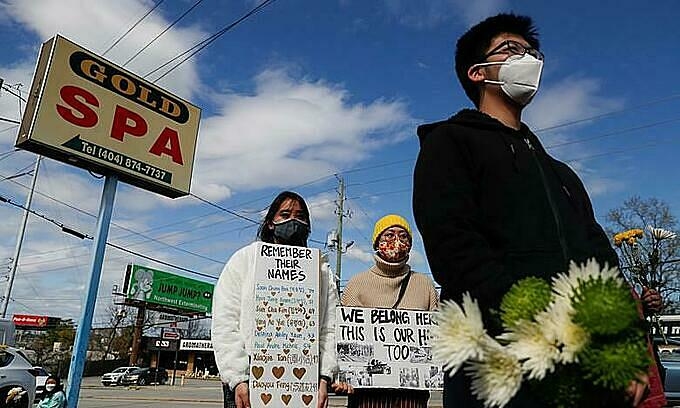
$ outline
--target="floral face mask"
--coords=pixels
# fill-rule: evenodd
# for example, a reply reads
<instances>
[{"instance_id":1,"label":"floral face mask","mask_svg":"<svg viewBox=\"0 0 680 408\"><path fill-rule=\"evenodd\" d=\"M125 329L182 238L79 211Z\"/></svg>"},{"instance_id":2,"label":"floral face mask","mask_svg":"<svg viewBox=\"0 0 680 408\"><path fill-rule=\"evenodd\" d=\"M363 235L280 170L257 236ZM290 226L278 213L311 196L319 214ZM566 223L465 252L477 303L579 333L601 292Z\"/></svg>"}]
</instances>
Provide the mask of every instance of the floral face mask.
<instances>
[{"instance_id":1,"label":"floral face mask","mask_svg":"<svg viewBox=\"0 0 680 408\"><path fill-rule=\"evenodd\" d=\"M411 247L410 239L407 237L398 236L394 234L384 234L380 238L378 243L377 254L380 258L388 262L395 263L403 261L408 257Z\"/></svg>"}]
</instances>

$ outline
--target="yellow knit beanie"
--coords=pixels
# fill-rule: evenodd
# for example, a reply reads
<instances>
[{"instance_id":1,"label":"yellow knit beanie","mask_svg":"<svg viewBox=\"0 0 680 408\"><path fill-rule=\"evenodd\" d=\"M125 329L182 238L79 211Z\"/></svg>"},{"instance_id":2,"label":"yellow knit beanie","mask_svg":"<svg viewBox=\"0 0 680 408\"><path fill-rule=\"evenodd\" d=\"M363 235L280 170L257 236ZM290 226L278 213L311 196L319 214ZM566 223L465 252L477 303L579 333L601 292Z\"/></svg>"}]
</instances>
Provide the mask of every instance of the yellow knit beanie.
<instances>
[{"instance_id":1,"label":"yellow knit beanie","mask_svg":"<svg viewBox=\"0 0 680 408\"><path fill-rule=\"evenodd\" d=\"M398 226L404 228L412 238L412 232L408 222L407 222L405 218L395 214L390 214L383 217L377 221L375 225L373 234L372 239L373 248L375 249L378 239L382 232L389 228L394 226Z\"/></svg>"}]
</instances>

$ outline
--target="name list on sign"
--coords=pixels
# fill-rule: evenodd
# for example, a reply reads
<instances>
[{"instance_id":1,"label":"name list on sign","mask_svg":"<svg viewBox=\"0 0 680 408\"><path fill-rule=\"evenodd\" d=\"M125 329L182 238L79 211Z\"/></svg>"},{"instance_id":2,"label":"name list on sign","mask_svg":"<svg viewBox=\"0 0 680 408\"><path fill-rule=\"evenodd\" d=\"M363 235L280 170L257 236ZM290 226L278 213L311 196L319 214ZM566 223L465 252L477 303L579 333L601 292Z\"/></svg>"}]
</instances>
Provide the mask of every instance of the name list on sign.
<instances>
[{"instance_id":1,"label":"name list on sign","mask_svg":"<svg viewBox=\"0 0 680 408\"><path fill-rule=\"evenodd\" d=\"M283 406L298 407L314 406L318 387L318 358L319 256L318 250L307 248L260 243L256 260L254 332L250 372L250 399L253 407L279 407Z\"/></svg>"}]
</instances>

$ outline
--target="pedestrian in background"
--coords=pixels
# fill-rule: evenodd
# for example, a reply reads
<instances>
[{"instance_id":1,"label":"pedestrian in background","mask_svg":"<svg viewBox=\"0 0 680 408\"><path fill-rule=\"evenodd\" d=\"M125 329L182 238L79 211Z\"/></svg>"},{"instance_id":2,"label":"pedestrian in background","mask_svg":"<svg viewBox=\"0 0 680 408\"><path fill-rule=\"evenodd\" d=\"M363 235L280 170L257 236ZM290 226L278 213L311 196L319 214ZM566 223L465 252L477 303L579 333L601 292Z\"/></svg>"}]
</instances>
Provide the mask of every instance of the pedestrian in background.
<instances>
[{"instance_id":1,"label":"pedestrian in background","mask_svg":"<svg viewBox=\"0 0 680 408\"><path fill-rule=\"evenodd\" d=\"M60 378L51 374L46 380L45 385L45 391L43 399L38 403L37 408L66 408L67 406L66 398Z\"/></svg>"},{"instance_id":2,"label":"pedestrian in background","mask_svg":"<svg viewBox=\"0 0 680 408\"><path fill-rule=\"evenodd\" d=\"M433 311L438 305L438 295L430 278L423 274L412 271L408 262L413 240L412 231L408 222L399 215L391 214L383 217L376 222L372 239L372 244L374 251L374 265L367 270L356 275L349 281L343 292L341 305L352 307L387 308ZM429 391L408 389L357 389L348 396L348 408L426 408L429 397ZM406 385L410 385L410 378Z\"/></svg>"}]
</instances>

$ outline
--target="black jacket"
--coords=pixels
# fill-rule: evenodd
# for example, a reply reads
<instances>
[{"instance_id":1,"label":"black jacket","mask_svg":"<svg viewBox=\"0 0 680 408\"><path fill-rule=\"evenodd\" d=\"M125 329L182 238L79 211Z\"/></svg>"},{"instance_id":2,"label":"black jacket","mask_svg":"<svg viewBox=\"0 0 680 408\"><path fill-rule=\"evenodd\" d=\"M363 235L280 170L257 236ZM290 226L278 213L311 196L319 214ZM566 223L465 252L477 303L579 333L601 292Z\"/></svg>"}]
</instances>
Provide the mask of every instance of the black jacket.
<instances>
[{"instance_id":1,"label":"black jacket","mask_svg":"<svg viewBox=\"0 0 680 408\"><path fill-rule=\"evenodd\" d=\"M503 296L516 281L527 276L535 276L549 281L556 273L567 271L570 260L581 263L593 257L603 264L618 265L618 258L602 229L595 220L590 201L583 185L576 174L566 165L548 155L535 135L523 124L520 130L511 129L487 115L475 110L463 110L448 120L420 126L418 130L421 146L414 174L413 205L414 217L423 238L429 265L435 279L441 286L441 299L461 302L463 293L468 292L479 302L488 334L495 335L501 332L500 318L496 312ZM460 371L453 377L445 377L444 407L482 407L482 403L470 394L470 379ZM508 407L549 407L554 405L524 387ZM593 406L620 406L604 402Z\"/></svg>"},{"instance_id":2,"label":"black jacket","mask_svg":"<svg viewBox=\"0 0 680 408\"><path fill-rule=\"evenodd\" d=\"M487 324L497 323L497 319L491 319L488 310L497 308L503 295L513 283L524 277L534 276L550 280L556 273L566 271L571 260L581 263L594 256L601 264L618 265L618 258L602 229L595 220L589 198L578 176L566 165L548 155L535 135L523 123L520 131L509 128L490 116L475 110L463 110L448 120L420 126L418 131L421 147L414 174L413 211L418 228L422 235L429 264L435 280L442 286L441 300L452 299L460 303L463 293L468 292L479 301ZM501 327L489 327L492 335Z\"/></svg>"}]
</instances>

